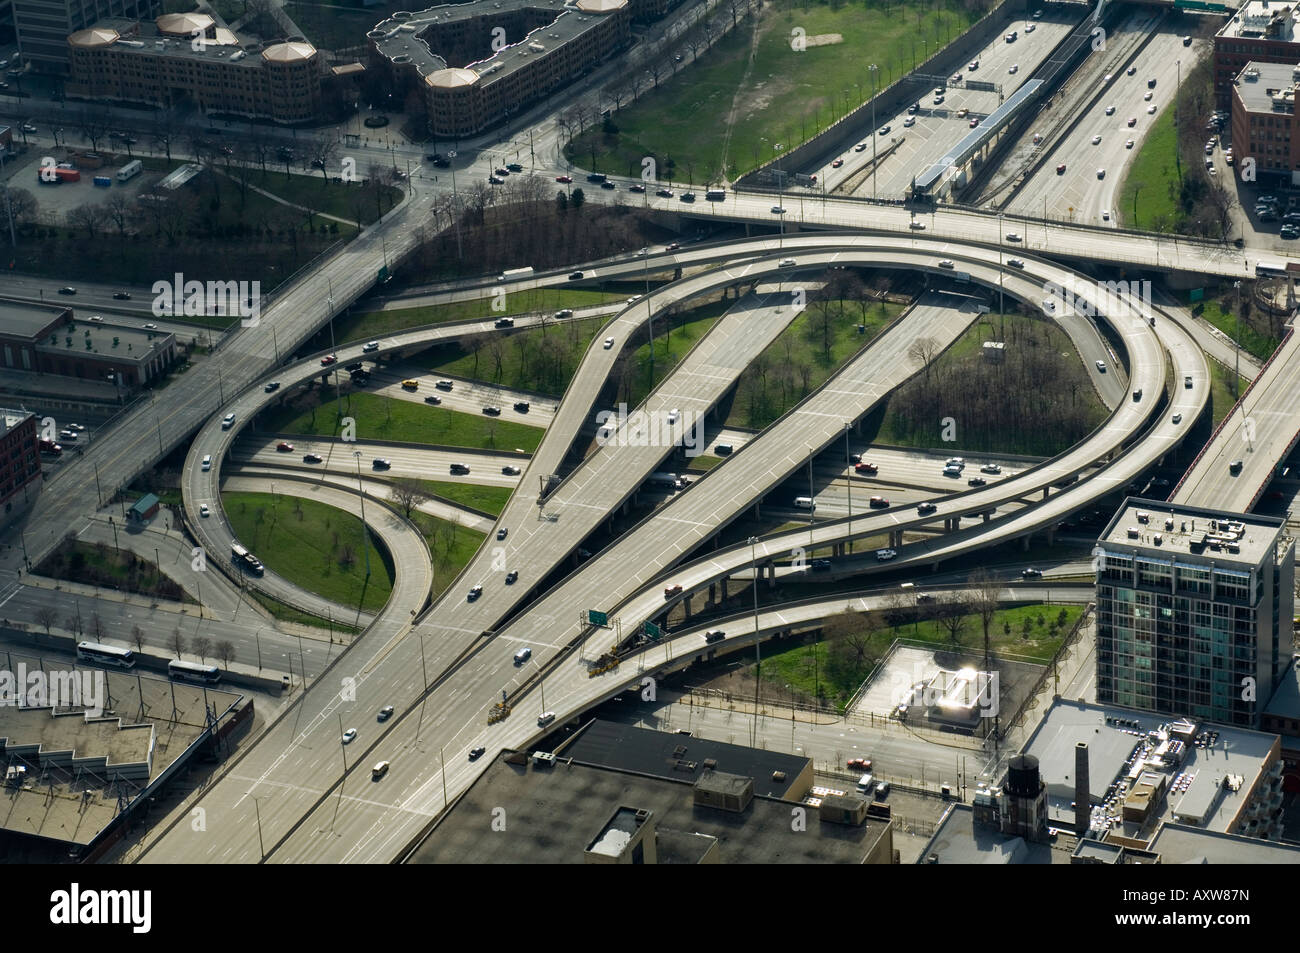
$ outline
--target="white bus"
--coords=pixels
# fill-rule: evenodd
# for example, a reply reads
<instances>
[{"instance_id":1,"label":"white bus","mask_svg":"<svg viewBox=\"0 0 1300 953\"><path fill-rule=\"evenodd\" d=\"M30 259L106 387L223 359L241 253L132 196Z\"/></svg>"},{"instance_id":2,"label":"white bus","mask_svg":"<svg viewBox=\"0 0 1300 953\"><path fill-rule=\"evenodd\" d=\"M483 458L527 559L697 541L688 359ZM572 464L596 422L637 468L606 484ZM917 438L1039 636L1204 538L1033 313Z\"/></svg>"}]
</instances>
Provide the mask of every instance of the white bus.
<instances>
[{"instance_id":1,"label":"white bus","mask_svg":"<svg viewBox=\"0 0 1300 953\"><path fill-rule=\"evenodd\" d=\"M80 642L77 646L77 660L103 665L129 669L135 665L135 654L129 649L121 648L93 642Z\"/></svg>"},{"instance_id":2,"label":"white bus","mask_svg":"<svg viewBox=\"0 0 1300 953\"><path fill-rule=\"evenodd\" d=\"M214 684L218 682L221 674L219 668L214 665L207 665L177 660L171 660L168 666L169 677L177 680L205 684Z\"/></svg>"},{"instance_id":3,"label":"white bus","mask_svg":"<svg viewBox=\"0 0 1300 953\"><path fill-rule=\"evenodd\" d=\"M119 182L126 182L142 172L143 167L141 160L132 160L120 168L117 173L117 178Z\"/></svg>"}]
</instances>

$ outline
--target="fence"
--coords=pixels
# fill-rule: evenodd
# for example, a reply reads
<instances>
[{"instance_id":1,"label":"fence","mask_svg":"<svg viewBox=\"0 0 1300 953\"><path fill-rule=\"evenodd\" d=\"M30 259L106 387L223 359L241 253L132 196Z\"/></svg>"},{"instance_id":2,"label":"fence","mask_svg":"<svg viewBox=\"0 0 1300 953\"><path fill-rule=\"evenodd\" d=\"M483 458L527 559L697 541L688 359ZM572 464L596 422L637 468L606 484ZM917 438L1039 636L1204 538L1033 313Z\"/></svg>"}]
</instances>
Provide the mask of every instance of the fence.
<instances>
[{"instance_id":1,"label":"fence","mask_svg":"<svg viewBox=\"0 0 1300 953\"><path fill-rule=\"evenodd\" d=\"M1089 603L1055 653L1043 672L1028 691L1015 714L1004 722L999 735L999 740L1004 740L1012 729L1020 726L1028 713L1036 705L1038 696L1049 677L1054 677L1058 666L1078 638L1084 626L1088 621L1095 607L1095 603Z\"/></svg>"}]
</instances>

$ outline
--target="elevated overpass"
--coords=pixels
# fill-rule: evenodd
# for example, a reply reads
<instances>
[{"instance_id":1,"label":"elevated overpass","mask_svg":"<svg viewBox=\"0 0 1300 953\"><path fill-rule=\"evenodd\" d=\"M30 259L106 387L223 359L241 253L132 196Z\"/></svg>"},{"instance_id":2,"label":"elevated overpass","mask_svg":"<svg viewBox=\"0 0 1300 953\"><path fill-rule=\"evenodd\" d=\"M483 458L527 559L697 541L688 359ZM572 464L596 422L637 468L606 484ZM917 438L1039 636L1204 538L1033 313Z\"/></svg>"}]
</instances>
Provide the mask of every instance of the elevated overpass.
<instances>
[{"instance_id":1,"label":"elevated overpass","mask_svg":"<svg viewBox=\"0 0 1300 953\"><path fill-rule=\"evenodd\" d=\"M514 646L532 644L540 661L549 662L580 642L585 628L573 617L573 606L606 606L630 628L665 608L660 586L663 570L804 463L807 452L841 437L843 424L908 374L888 332L873 345L887 373L868 382L856 365L661 510L656 519L626 535L500 631L484 634L471 627L452 635L454 617L438 619L448 635L432 640L432 630L422 625L415 640L381 634L384 646L359 667L357 701L345 703L359 715L396 702L401 714L377 732L361 758L395 756L430 736L457 754L478 741L519 746L537 733L537 727L518 715L485 730L486 707L502 688L519 696L530 677L509 667ZM349 803L345 837L322 840L315 834L331 823L313 815L339 784L333 741L337 694L319 687L305 697L302 723L312 726L299 742L286 726L277 726L237 767L262 804L261 821L276 859L360 859L389 849L441 804L440 773L426 758L395 757L390 791L402 799ZM1132 361L1134 382L1151 396L1145 404L1125 404L1080 454L1029 474L1030 481L1007 490L1003 483L992 489L1025 497L1048 492L1049 501L1006 523L992 522L983 534L959 531L933 541L934 549L903 548L896 564L920 564L1054 525L1060 516L1125 483L1178 442L1187 428L1176 429L1162 411L1159 424L1149 424L1166 372L1165 348L1170 349L1174 370L1207 376L1204 358L1173 321L1160 320L1154 329L1145 322L1119 322ZM255 859L259 857L246 781L222 781L208 791L209 818L232 836L219 845L193 843L184 824L170 830L150 851L147 859ZM853 240L902 267L933 268L936 252L959 258L974 280L990 288L998 285L998 268L986 264L987 250L928 242L914 252L911 241L860 237ZM814 527L812 545L833 545L846 537L879 533L885 525L900 531L906 519L888 510L879 516ZM1023 271L1002 276L1008 292L1032 303L1040 297L1043 282L1066 280L1065 271L1035 261ZM1052 497L1050 483L1069 478L1108 444L1114 453L1144 425L1145 438L1096 476ZM839 236L830 250L806 262L807 246L800 250L801 265L870 261ZM1193 417L1208 397L1207 386L1169 397ZM956 503L963 512L989 507L989 499ZM727 555L737 568L754 561L746 545L744 555ZM810 539L806 530L780 541L779 552L787 552L795 536ZM428 653L433 654L429 683L419 676ZM724 574L732 567L724 561L705 574ZM593 680L593 698L603 687ZM942 511L933 519L953 518Z\"/></svg>"}]
</instances>

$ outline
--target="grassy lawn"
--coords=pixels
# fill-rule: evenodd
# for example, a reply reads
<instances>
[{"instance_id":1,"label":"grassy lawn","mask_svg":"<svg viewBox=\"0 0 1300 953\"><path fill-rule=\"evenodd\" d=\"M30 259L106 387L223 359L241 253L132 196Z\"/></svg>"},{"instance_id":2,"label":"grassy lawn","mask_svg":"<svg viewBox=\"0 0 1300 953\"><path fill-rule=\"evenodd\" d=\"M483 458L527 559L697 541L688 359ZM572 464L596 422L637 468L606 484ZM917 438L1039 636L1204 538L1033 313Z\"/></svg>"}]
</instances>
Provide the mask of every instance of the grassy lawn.
<instances>
[{"instance_id":1,"label":"grassy lawn","mask_svg":"<svg viewBox=\"0 0 1300 953\"><path fill-rule=\"evenodd\" d=\"M890 394L885 403L864 421L864 440L901 446L934 447L944 445L944 420L951 420L955 447L971 451L1056 455L1083 438L1108 416L1068 336L1052 322L1024 315L1007 314L1004 319L991 312L969 328L953 347L932 361L928 372L922 372ZM981 353L984 340L1005 340L1007 360L1000 364L987 363Z\"/></svg>"},{"instance_id":2,"label":"grassy lawn","mask_svg":"<svg viewBox=\"0 0 1300 953\"><path fill-rule=\"evenodd\" d=\"M1114 211L1117 219L1126 227L1161 231L1174 231L1181 214L1177 201L1178 185L1177 164L1175 160L1177 141L1173 108L1163 111L1142 143L1138 153L1129 166L1121 190L1119 203Z\"/></svg>"},{"instance_id":3,"label":"grassy lawn","mask_svg":"<svg viewBox=\"0 0 1300 953\"><path fill-rule=\"evenodd\" d=\"M1226 311L1218 302L1209 300L1193 305L1194 311L1218 329L1237 341L1243 349L1261 361L1267 360L1280 343L1280 339L1260 333L1249 321L1239 321L1235 315Z\"/></svg>"},{"instance_id":4,"label":"grassy lawn","mask_svg":"<svg viewBox=\"0 0 1300 953\"><path fill-rule=\"evenodd\" d=\"M433 561L434 577L432 593L435 598L443 592L454 577L470 560L486 538L485 534L424 513L412 512L411 520L424 534Z\"/></svg>"},{"instance_id":5,"label":"grassy lawn","mask_svg":"<svg viewBox=\"0 0 1300 953\"><path fill-rule=\"evenodd\" d=\"M565 322L561 325L525 329L509 335L490 335L474 336L440 346L434 353L438 355L432 370L560 397L587 348L608 319L596 318Z\"/></svg>"},{"instance_id":6,"label":"grassy lawn","mask_svg":"<svg viewBox=\"0 0 1300 953\"><path fill-rule=\"evenodd\" d=\"M651 353L649 341L636 348L629 361L630 370L620 387L620 397L631 407L639 406L655 386L672 372L695 344L705 335L718 319L734 302L715 302L691 310L687 315L666 321L656 320L655 327L653 379L651 375Z\"/></svg>"},{"instance_id":7,"label":"grassy lawn","mask_svg":"<svg viewBox=\"0 0 1300 953\"><path fill-rule=\"evenodd\" d=\"M371 224L405 195L401 189L389 187L384 190L381 203L377 204L373 196L364 196L362 187L358 184L337 183L318 173L313 174L285 173L282 163L277 170L272 160L266 172L257 169L250 179L250 184L288 202L352 221L359 220L364 224ZM251 209L255 201L270 202L268 198L254 193L249 189L248 200ZM352 235L354 228L339 224L338 228ZM285 213L302 214L281 206Z\"/></svg>"},{"instance_id":8,"label":"grassy lawn","mask_svg":"<svg viewBox=\"0 0 1300 953\"><path fill-rule=\"evenodd\" d=\"M195 600L186 594L180 585L159 571L157 565L125 549L116 549L108 544L66 540L34 570L40 575L149 596L155 598L194 604Z\"/></svg>"},{"instance_id":9,"label":"grassy lawn","mask_svg":"<svg viewBox=\"0 0 1300 953\"><path fill-rule=\"evenodd\" d=\"M895 639L904 638L929 644L940 650L954 648L946 630L931 620L889 626L878 612L870 623L853 613L854 622L836 637L802 645L794 645L765 656L762 661L764 681L776 687L788 686L810 699L819 691L822 702L842 706L882 659ZM1056 652L1065 634L1083 612L1082 606L1034 605L998 610L990 625L990 637L994 653L1020 656L1046 663ZM957 648L975 652L982 651L982 629L978 616L968 616Z\"/></svg>"},{"instance_id":10,"label":"grassy lawn","mask_svg":"<svg viewBox=\"0 0 1300 953\"><path fill-rule=\"evenodd\" d=\"M589 289L542 288L512 293L505 296L504 309L494 311L492 298L375 312L366 312L335 319L335 335L338 343L375 338L406 329L457 320L558 310L562 308L577 309L610 302L623 301L628 295Z\"/></svg>"},{"instance_id":11,"label":"grassy lawn","mask_svg":"<svg viewBox=\"0 0 1300 953\"><path fill-rule=\"evenodd\" d=\"M446 500L497 516L502 512L513 491L510 487L472 485L444 481L420 480L421 484L431 493Z\"/></svg>"},{"instance_id":12,"label":"grassy lawn","mask_svg":"<svg viewBox=\"0 0 1300 953\"><path fill-rule=\"evenodd\" d=\"M1249 385L1249 380L1243 377L1238 379L1238 387L1234 390L1232 386L1233 372L1214 361L1210 361L1212 382L1211 395L1212 426L1216 427L1232 408L1241 394Z\"/></svg>"},{"instance_id":13,"label":"grassy lawn","mask_svg":"<svg viewBox=\"0 0 1300 953\"><path fill-rule=\"evenodd\" d=\"M779 0L733 29L694 64L684 49L688 67L641 95L640 101L611 115L613 127L596 125L572 141L565 150L571 160L597 170L619 174L639 173L643 155L658 158L658 178L699 183L733 180L771 158L777 142L787 150L808 139L871 97L873 80L879 90L960 34L975 18L968 6L947 0L923 5L874 0L858 3ZM795 28L805 31L806 49L796 52L791 40ZM878 73L869 73L867 64L879 64Z\"/></svg>"},{"instance_id":14,"label":"grassy lawn","mask_svg":"<svg viewBox=\"0 0 1300 953\"><path fill-rule=\"evenodd\" d=\"M726 425L760 429L768 426L824 382L867 344L874 336L903 310L903 306L884 302L872 304L864 314L855 303L833 300L812 302L743 372ZM866 324L866 333L859 333L858 324Z\"/></svg>"},{"instance_id":15,"label":"grassy lawn","mask_svg":"<svg viewBox=\"0 0 1300 953\"><path fill-rule=\"evenodd\" d=\"M249 594L278 620L310 626L324 630L353 635L359 634L362 630L355 626L336 620L332 620L297 610L259 592L249 589Z\"/></svg>"},{"instance_id":16,"label":"grassy lawn","mask_svg":"<svg viewBox=\"0 0 1300 953\"><path fill-rule=\"evenodd\" d=\"M690 457L687 469L692 472L702 472L707 471L722 461L722 458L714 455L702 454L691 458Z\"/></svg>"},{"instance_id":17,"label":"grassy lawn","mask_svg":"<svg viewBox=\"0 0 1300 953\"><path fill-rule=\"evenodd\" d=\"M276 494L223 492L222 501L236 537L271 570L303 588L339 604L372 612L380 611L390 594L394 578L383 553L366 533L365 542L358 518L319 502ZM370 578L366 581L367 551L369 555Z\"/></svg>"},{"instance_id":18,"label":"grassy lawn","mask_svg":"<svg viewBox=\"0 0 1300 953\"><path fill-rule=\"evenodd\" d=\"M342 395L341 401L332 397L312 406L303 406L303 399L269 411L263 425L268 431L330 437L339 433L338 416L355 418L357 439L393 440L411 443L485 449L519 448L527 452L535 451L544 431L539 428L402 400L395 400L371 393L359 392ZM320 398L318 391L306 396L306 401L313 403Z\"/></svg>"}]
</instances>

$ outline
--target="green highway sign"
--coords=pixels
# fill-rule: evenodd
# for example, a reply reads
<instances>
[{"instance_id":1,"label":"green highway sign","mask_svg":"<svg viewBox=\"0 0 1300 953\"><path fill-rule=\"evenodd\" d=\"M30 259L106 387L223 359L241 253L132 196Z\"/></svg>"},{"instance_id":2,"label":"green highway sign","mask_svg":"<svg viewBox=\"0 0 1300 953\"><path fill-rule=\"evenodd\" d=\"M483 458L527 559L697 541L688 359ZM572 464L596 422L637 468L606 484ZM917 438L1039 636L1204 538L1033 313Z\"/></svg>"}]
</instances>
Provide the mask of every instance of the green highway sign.
<instances>
[{"instance_id":1,"label":"green highway sign","mask_svg":"<svg viewBox=\"0 0 1300 953\"><path fill-rule=\"evenodd\" d=\"M595 610L588 610L588 622L593 625L608 627L608 618L606 613Z\"/></svg>"},{"instance_id":2,"label":"green highway sign","mask_svg":"<svg viewBox=\"0 0 1300 953\"><path fill-rule=\"evenodd\" d=\"M662 636L662 631L658 625L647 620L644 624L644 631L646 636L652 638L658 638Z\"/></svg>"},{"instance_id":3,"label":"green highway sign","mask_svg":"<svg viewBox=\"0 0 1300 953\"><path fill-rule=\"evenodd\" d=\"M1204 288L1196 288L1189 291L1189 302L1198 302L1204 299Z\"/></svg>"}]
</instances>

